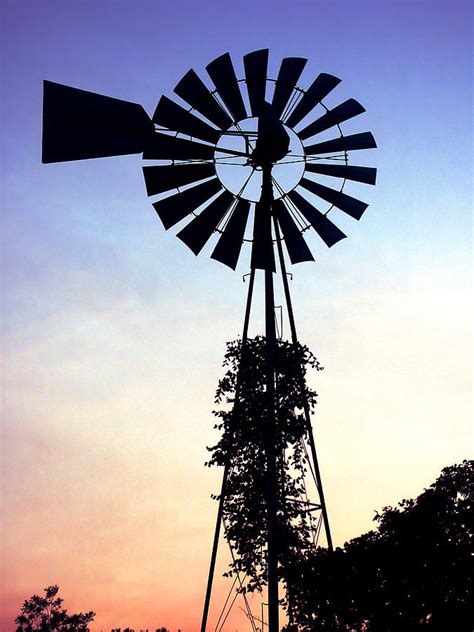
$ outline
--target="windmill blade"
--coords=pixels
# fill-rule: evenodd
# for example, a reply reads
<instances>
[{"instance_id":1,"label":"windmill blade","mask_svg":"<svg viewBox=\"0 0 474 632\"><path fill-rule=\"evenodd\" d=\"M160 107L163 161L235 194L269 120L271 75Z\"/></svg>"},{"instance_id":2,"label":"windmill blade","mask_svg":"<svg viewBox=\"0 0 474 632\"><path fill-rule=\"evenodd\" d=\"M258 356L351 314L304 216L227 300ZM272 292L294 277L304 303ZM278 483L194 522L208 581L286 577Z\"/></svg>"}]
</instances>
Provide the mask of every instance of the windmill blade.
<instances>
[{"instance_id":1,"label":"windmill blade","mask_svg":"<svg viewBox=\"0 0 474 632\"><path fill-rule=\"evenodd\" d=\"M276 83L272 103L275 114L280 118L288 102L302 72L307 62L307 59L301 58L285 58L282 61Z\"/></svg>"},{"instance_id":2,"label":"windmill blade","mask_svg":"<svg viewBox=\"0 0 474 632\"><path fill-rule=\"evenodd\" d=\"M199 77L194 70L190 70L175 87L174 92L213 123L220 129L227 129L231 126L232 122L230 118L222 108Z\"/></svg>"},{"instance_id":3,"label":"windmill blade","mask_svg":"<svg viewBox=\"0 0 474 632\"><path fill-rule=\"evenodd\" d=\"M322 164L318 162L307 162L305 167L307 171L321 174L336 177L368 184L375 186L377 170L374 168L348 165L326 164Z\"/></svg>"},{"instance_id":4,"label":"windmill blade","mask_svg":"<svg viewBox=\"0 0 474 632\"><path fill-rule=\"evenodd\" d=\"M222 190L222 186L217 177L199 184L183 192L179 192L155 203L153 205L165 228L168 229L177 223L182 219L191 213L202 204L207 201L218 192Z\"/></svg>"},{"instance_id":5,"label":"windmill blade","mask_svg":"<svg viewBox=\"0 0 474 632\"><path fill-rule=\"evenodd\" d=\"M346 151L366 149L376 148L377 146L373 135L369 132L365 132L356 134L345 136L304 147L306 155L341 152L339 151Z\"/></svg>"},{"instance_id":6,"label":"windmill blade","mask_svg":"<svg viewBox=\"0 0 474 632\"><path fill-rule=\"evenodd\" d=\"M278 223L282 231L287 250L292 264L307 261L314 261L312 254L300 230L291 216L283 200L280 199L273 202L273 210L276 215Z\"/></svg>"},{"instance_id":7,"label":"windmill blade","mask_svg":"<svg viewBox=\"0 0 474 632\"><path fill-rule=\"evenodd\" d=\"M143 172L148 196L151 196L202 180L209 177L217 175L214 165L205 163L201 164L196 164L182 164L159 166L149 166L143 167Z\"/></svg>"},{"instance_id":8,"label":"windmill blade","mask_svg":"<svg viewBox=\"0 0 474 632\"><path fill-rule=\"evenodd\" d=\"M368 204L341 192L332 189L310 180L303 178L299 184L319 197L332 204L358 221L368 206Z\"/></svg>"},{"instance_id":9,"label":"windmill blade","mask_svg":"<svg viewBox=\"0 0 474 632\"><path fill-rule=\"evenodd\" d=\"M240 90L234 68L229 53L225 53L206 66L206 69L214 84L220 97L231 113L234 118L234 122L238 121L247 117L247 113Z\"/></svg>"},{"instance_id":10,"label":"windmill blade","mask_svg":"<svg viewBox=\"0 0 474 632\"><path fill-rule=\"evenodd\" d=\"M266 88L266 81L269 49L262 49L245 55L243 59L248 95L252 114L254 117L259 116L262 107L265 100Z\"/></svg>"},{"instance_id":11,"label":"windmill blade","mask_svg":"<svg viewBox=\"0 0 474 632\"><path fill-rule=\"evenodd\" d=\"M152 122L141 105L48 81L43 82L43 118L42 163L51 163L141 153L145 148L149 139L155 132Z\"/></svg>"},{"instance_id":12,"label":"windmill blade","mask_svg":"<svg viewBox=\"0 0 474 632\"><path fill-rule=\"evenodd\" d=\"M192 114L170 99L162 95L158 104L152 119L155 124L159 124L172 130L186 134L214 144L219 140L220 132Z\"/></svg>"},{"instance_id":13,"label":"windmill blade","mask_svg":"<svg viewBox=\"0 0 474 632\"><path fill-rule=\"evenodd\" d=\"M364 107L360 103L353 99L349 99L338 106L327 112L322 116L299 132L298 131L298 136L303 140L315 135L334 126L352 118L366 111Z\"/></svg>"},{"instance_id":14,"label":"windmill blade","mask_svg":"<svg viewBox=\"0 0 474 632\"><path fill-rule=\"evenodd\" d=\"M255 215L253 235L253 240L251 258L251 268L275 271L275 265L271 226L271 216L267 203L257 202L255 206Z\"/></svg>"},{"instance_id":15,"label":"windmill blade","mask_svg":"<svg viewBox=\"0 0 474 632\"><path fill-rule=\"evenodd\" d=\"M242 246L250 208L250 202L244 199L240 199L229 220L211 255L212 258L235 270L238 261Z\"/></svg>"},{"instance_id":16,"label":"windmill blade","mask_svg":"<svg viewBox=\"0 0 474 632\"><path fill-rule=\"evenodd\" d=\"M328 247L332 247L333 245L346 237L346 235L322 213L311 204L295 190L287 194L295 206L310 223L318 234Z\"/></svg>"},{"instance_id":17,"label":"windmill blade","mask_svg":"<svg viewBox=\"0 0 474 632\"><path fill-rule=\"evenodd\" d=\"M295 127L309 112L312 108L331 92L341 81L339 78L322 72L311 85L286 121L286 124L291 127Z\"/></svg>"},{"instance_id":18,"label":"windmill blade","mask_svg":"<svg viewBox=\"0 0 474 632\"><path fill-rule=\"evenodd\" d=\"M202 159L212 160L214 157L215 147L165 134L155 133L146 150L143 154L143 159L169 159L173 160Z\"/></svg>"},{"instance_id":19,"label":"windmill blade","mask_svg":"<svg viewBox=\"0 0 474 632\"><path fill-rule=\"evenodd\" d=\"M197 255L211 236L215 229L226 213L234 199L233 194L224 189L219 196L195 218L176 235Z\"/></svg>"}]
</instances>

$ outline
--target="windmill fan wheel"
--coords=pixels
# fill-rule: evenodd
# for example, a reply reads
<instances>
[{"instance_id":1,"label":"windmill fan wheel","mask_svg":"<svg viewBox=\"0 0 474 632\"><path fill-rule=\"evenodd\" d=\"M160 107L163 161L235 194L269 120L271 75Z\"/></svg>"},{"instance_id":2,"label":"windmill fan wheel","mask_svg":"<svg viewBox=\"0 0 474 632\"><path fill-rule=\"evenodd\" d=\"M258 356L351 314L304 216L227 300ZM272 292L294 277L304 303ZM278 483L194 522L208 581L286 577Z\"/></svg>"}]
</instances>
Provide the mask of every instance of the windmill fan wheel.
<instances>
[{"instance_id":1,"label":"windmill fan wheel","mask_svg":"<svg viewBox=\"0 0 474 632\"><path fill-rule=\"evenodd\" d=\"M346 236L326 215L334 206L358 221L368 205L342 192L346 180L375 185L376 172L374 168L348 165L348 151L376 148L374 136L369 132L343 136L340 124L364 112L364 108L354 99L347 100L330 110L321 102L340 82L339 78L321 72L306 91L296 86L307 60L300 58L284 58L276 80L267 79L268 48L245 55L243 59L245 78L238 81L229 53L223 54L205 67L214 87L210 89L192 69L178 83L173 91L189 106L189 110L165 96L161 97L152 119L156 127L154 142L143 155L143 159L164 162L143 168L148 195L162 195L176 189L174 193L161 198L153 204L166 230L192 214L192 220L176 235L197 255L214 234L218 239L210 256L235 270L244 240L252 241L251 234L247 236L249 217L258 213L258 193L261 181L261 168L257 155L259 139L265 131L261 122L265 116L270 138L278 134L278 122L288 136L287 150L273 161L274 213L277 219L291 262L312 261L313 257L302 233L312 227L329 248ZM307 174L330 176L339 180L340 186L334 189L318 182ZM322 213L306 196L308 192L331 206ZM318 142L315 136L336 127L338 137ZM313 112L319 104L323 113L315 118ZM273 85L271 101L265 100Z\"/></svg>"}]
</instances>

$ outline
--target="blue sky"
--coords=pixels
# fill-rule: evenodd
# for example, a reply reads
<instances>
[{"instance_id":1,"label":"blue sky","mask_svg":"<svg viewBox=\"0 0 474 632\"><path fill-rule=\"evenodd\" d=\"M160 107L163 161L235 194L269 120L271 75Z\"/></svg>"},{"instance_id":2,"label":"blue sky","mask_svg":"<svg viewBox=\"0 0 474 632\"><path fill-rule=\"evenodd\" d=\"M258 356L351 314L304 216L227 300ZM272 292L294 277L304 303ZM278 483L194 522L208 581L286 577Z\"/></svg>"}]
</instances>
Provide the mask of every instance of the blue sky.
<instances>
[{"instance_id":1,"label":"blue sky","mask_svg":"<svg viewBox=\"0 0 474 632\"><path fill-rule=\"evenodd\" d=\"M370 528L374 510L418 493L436 477L441 467L468 457L472 438L470 420L472 101L471 65L472 11L468 2L345 2L2 2L2 150L3 294L5 369L5 503L8 551L24 551L7 559L8 612L12 613L24 597L49 583L60 583L80 607L101 610L99 624L106 626L121 612L120 626L131 625L133 614L114 601L113 592L131 589L142 617L134 627L164 625L197 629L197 615L175 616L155 605L169 573L177 585L186 571L190 584L166 596L176 612L194 612L202 593L215 506L208 498L218 485L219 473L203 470L206 443L212 443L213 392L221 372L224 343L240 334L246 289L241 275L248 271L248 253L235 274L206 256L196 257L160 223L145 193L140 156L48 165L40 164L42 80L47 79L142 104L151 116L161 94L171 96L173 87L191 66L201 75L209 61L229 50L242 77L242 55L257 48L270 47L270 72L275 77L282 56L304 56L309 60L300 83L305 88L320 71L342 78L330 106L353 96L368 110L346 128L351 131L372 130L379 146L357 162L379 168L376 188L354 185L347 192L371 204L360 222L337 215L337 223L349 236L330 250L314 241L317 263L295 266L292 288L300 335L327 368L313 382L320 395L316 432L333 527L338 545ZM123 532L114 533L121 546L102 547L103 513L122 511L130 550L123 554ZM159 518L165 512L182 541L179 555L170 552L174 545ZM49 522L56 521L54 547L41 549ZM250 333L262 332L258 309ZM75 565L68 556L72 548L83 562ZM190 528L197 535L191 546L184 535ZM139 534L145 523L149 529L145 544ZM109 588L97 580L110 573ZM59 518L65 512L73 516L70 523Z\"/></svg>"}]
</instances>

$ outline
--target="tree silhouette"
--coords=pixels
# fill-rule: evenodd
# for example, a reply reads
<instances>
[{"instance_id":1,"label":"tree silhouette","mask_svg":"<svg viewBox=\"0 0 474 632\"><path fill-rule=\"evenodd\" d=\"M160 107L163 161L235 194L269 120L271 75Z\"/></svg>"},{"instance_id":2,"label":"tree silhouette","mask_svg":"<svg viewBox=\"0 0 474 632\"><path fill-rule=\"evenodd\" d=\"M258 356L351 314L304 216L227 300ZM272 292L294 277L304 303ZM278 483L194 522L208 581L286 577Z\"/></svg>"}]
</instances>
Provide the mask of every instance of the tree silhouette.
<instances>
[{"instance_id":1,"label":"tree silhouette","mask_svg":"<svg viewBox=\"0 0 474 632\"><path fill-rule=\"evenodd\" d=\"M224 364L227 370L216 391L216 402L221 408L214 413L219 420L215 427L223 432L219 442L209 450L213 454L208 465L229 465L223 510L226 537L233 551L233 560L226 575L239 575L246 578L245 592L261 591L266 583L266 546L267 528L265 498L266 478L266 464L265 435L267 431L267 406L265 361L266 347L265 337L259 336L243 343L239 341L228 343ZM305 505L300 500L305 491L304 478L308 463L303 441L307 430L304 409L306 404L312 411L316 403L316 393L306 385L305 376L308 368L322 370L320 364L306 346L279 340L275 352L275 418L274 435L278 474L277 491L278 496L277 537L280 560L279 575L286 588L285 606L291 621L293 606L292 566L300 559L316 553L310 516Z\"/></svg>"},{"instance_id":2,"label":"tree silhouette","mask_svg":"<svg viewBox=\"0 0 474 632\"><path fill-rule=\"evenodd\" d=\"M95 613L91 611L87 613L81 613L69 615L66 609L62 608L63 599L57 596L59 589L58 585L53 585L44 589L45 596L34 595L23 603L20 615L14 620L17 625L16 632L87 632L89 623L94 619Z\"/></svg>"},{"instance_id":3,"label":"tree silhouette","mask_svg":"<svg viewBox=\"0 0 474 632\"><path fill-rule=\"evenodd\" d=\"M474 583L472 562L474 537L474 460L443 469L439 478L416 499L401 501L397 507L385 507L375 518L378 528L350 541L332 553L321 549L292 568L294 585L299 586L298 594L297 618L287 631L310 632L317 630L384 632L399 632L423 628L442 631L470 632L474 629L473 594Z\"/></svg>"}]
</instances>

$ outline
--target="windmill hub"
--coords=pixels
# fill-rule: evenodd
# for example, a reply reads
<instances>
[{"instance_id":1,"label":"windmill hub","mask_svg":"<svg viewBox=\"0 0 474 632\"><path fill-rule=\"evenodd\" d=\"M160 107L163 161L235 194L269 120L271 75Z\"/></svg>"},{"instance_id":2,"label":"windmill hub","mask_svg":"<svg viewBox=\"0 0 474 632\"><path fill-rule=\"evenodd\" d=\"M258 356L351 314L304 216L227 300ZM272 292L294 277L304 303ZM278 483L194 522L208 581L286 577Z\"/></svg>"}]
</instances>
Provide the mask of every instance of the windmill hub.
<instances>
[{"instance_id":1,"label":"windmill hub","mask_svg":"<svg viewBox=\"0 0 474 632\"><path fill-rule=\"evenodd\" d=\"M239 121L222 134L215 151L216 171L219 179L225 188L234 194L252 202L257 202L261 194L262 174L262 167L257 160L252 160L257 141L258 117L249 117ZM296 132L284 125L285 130L289 137L289 148L282 158L273 163L272 174L278 183L278 187L274 186L274 198L279 199L297 187L303 177L305 169L305 163L301 158L304 154L304 147ZM220 147L243 152L245 156L226 157L225 153L220 152Z\"/></svg>"},{"instance_id":2,"label":"windmill hub","mask_svg":"<svg viewBox=\"0 0 474 632\"><path fill-rule=\"evenodd\" d=\"M280 120L272 105L265 100L262 104L258 118L258 127L256 147L252 153L251 159L251 163L254 167L269 168L287 155L290 143L290 138L283 124Z\"/></svg>"}]
</instances>

